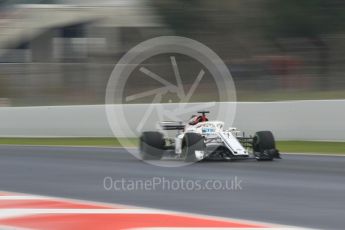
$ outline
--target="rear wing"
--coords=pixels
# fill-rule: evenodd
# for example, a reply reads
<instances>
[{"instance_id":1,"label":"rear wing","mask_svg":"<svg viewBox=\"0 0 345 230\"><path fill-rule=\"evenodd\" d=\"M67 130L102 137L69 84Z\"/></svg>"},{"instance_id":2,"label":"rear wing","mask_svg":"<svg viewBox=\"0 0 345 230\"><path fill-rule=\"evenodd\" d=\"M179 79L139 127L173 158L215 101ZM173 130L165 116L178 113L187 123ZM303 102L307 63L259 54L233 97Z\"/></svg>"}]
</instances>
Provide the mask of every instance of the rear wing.
<instances>
[{"instance_id":1,"label":"rear wing","mask_svg":"<svg viewBox=\"0 0 345 230\"><path fill-rule=\"evenodd\" d=\"M184 130L185 126L186 125L182 122L166 121L164 122L160 122L160 125L163 130Z\"/></svg>"}]
</instances>

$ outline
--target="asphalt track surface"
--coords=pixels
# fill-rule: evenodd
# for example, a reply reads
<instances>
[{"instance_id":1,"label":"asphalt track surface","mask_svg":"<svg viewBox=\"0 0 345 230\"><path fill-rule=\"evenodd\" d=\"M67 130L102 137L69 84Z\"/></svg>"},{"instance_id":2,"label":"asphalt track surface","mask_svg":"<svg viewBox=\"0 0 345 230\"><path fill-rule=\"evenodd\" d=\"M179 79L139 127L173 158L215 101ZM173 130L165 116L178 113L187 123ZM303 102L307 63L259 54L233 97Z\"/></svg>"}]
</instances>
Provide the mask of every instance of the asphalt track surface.
<instances>
[{"instance_id":1,"label":"asphalt track surface","mask_svg":"<svg viewBox=\"0 0 345 230\"><path fill-rule=\"evenodd\" d=\"M345 157L325 156L283 155L283 159L272 162L258 162L254 160L230 162L204 162L184 167L174 168L166 168L154 166L141 162L124 150L105 148L36 147L0 146L0 190L52 196L132 205L203 214L268 222L305 227L328 229L344 229L345 223ZM218 180L223 182L238 179L241 188L224 190L208 189L199 191L191 189L168 190L159 185L154 189L140 189L132 191L117 191L113 189L109 191L104 188L104 180L107 176L115 180L138 181L152 181L154 177L164 178L169 181L193 181Z\"/></svg>"}]
</instances>

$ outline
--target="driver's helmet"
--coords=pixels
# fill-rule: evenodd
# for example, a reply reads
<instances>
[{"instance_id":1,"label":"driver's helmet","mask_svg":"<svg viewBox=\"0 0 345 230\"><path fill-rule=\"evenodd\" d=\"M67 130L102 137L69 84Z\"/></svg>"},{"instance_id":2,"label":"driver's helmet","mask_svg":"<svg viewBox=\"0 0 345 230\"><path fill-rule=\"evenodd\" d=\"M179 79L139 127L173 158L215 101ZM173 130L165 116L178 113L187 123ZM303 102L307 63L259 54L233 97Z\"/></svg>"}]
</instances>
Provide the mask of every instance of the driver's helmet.
<instances>
[{"instance_id":1,"label":"driver's helmet","mask_svg":"<svg viewBox=\"0 0 345 230\"><path fill-rule=\"evenodd\" d=\"M206 116L202 116L192 115L190 120L189 121L189 125L195 125L201 122L205 122L209 120L208 119Z\"/></svg>"}]
</instances>

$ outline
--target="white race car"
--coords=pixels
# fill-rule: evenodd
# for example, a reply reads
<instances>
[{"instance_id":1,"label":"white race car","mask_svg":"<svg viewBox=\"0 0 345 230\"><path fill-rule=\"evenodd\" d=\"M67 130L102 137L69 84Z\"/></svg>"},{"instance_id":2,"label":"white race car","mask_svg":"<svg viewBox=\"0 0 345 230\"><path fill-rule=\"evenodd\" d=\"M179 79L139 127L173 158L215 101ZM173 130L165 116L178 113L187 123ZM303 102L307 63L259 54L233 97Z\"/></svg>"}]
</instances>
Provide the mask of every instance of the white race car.
<instances>
[{"instance_id":1,"label":"white race car","mask_svg":"<svg viewBox=\"0 0 345 230\"><path fill-rule=\"evenodd\" d=\"M254 158L258 160L266 160L270 161L276 158L280 158L279 152L275 146L275 141L273 135L270 131L264 131L256 132L254 136L247 137L235 128L225 129L224 122L218 121L209 121L206 115L209 111L201 111L199 116L192 116L191 120L186 124L179 122L162 122L160 125L162 130L176 130L177 134L174 138L170 138L164 135L162 131L147 132L143 132L140 138L140 153L143 160L160 160L166 154L178 159L184 160L187 162L194 162L206 159L223 159L230 160Z\"/></svg>"}]
</instances>

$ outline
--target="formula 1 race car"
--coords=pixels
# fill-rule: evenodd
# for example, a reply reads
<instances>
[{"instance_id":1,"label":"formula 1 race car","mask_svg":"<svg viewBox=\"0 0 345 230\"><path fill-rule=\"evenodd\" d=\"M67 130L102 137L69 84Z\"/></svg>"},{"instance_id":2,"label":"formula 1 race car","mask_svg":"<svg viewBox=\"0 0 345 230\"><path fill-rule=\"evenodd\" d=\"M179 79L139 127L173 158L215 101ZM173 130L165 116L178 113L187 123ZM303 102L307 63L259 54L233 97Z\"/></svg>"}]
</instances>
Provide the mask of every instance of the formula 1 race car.
<instances>
[{"instance_id":1,"label":"formula 1 race car","mask_svg":"<svg viewBox=\"0 0 345 230\"><path fill-rule=\"evenodd\" d=\"M183 160L187 162L194 162L206 159L219 159L232 160L253 158L262 161L271 161L275 158L280 158L279 151L276 149L274 135L269 131L264 131L256 132L254 136L246 136L235 128L225 129L224 122L218 121L209 121L206 115L210 111L200 111L198 115L194 115L188 123L184 124L181 122L160 122L161 131L147 132L143 132L140 138L140 153L143 160L159 160L167 153L175 158ZM163 130L176 130L177 134L174 138L170 138L163 134Z\"/></svg>"}]
</instances>

